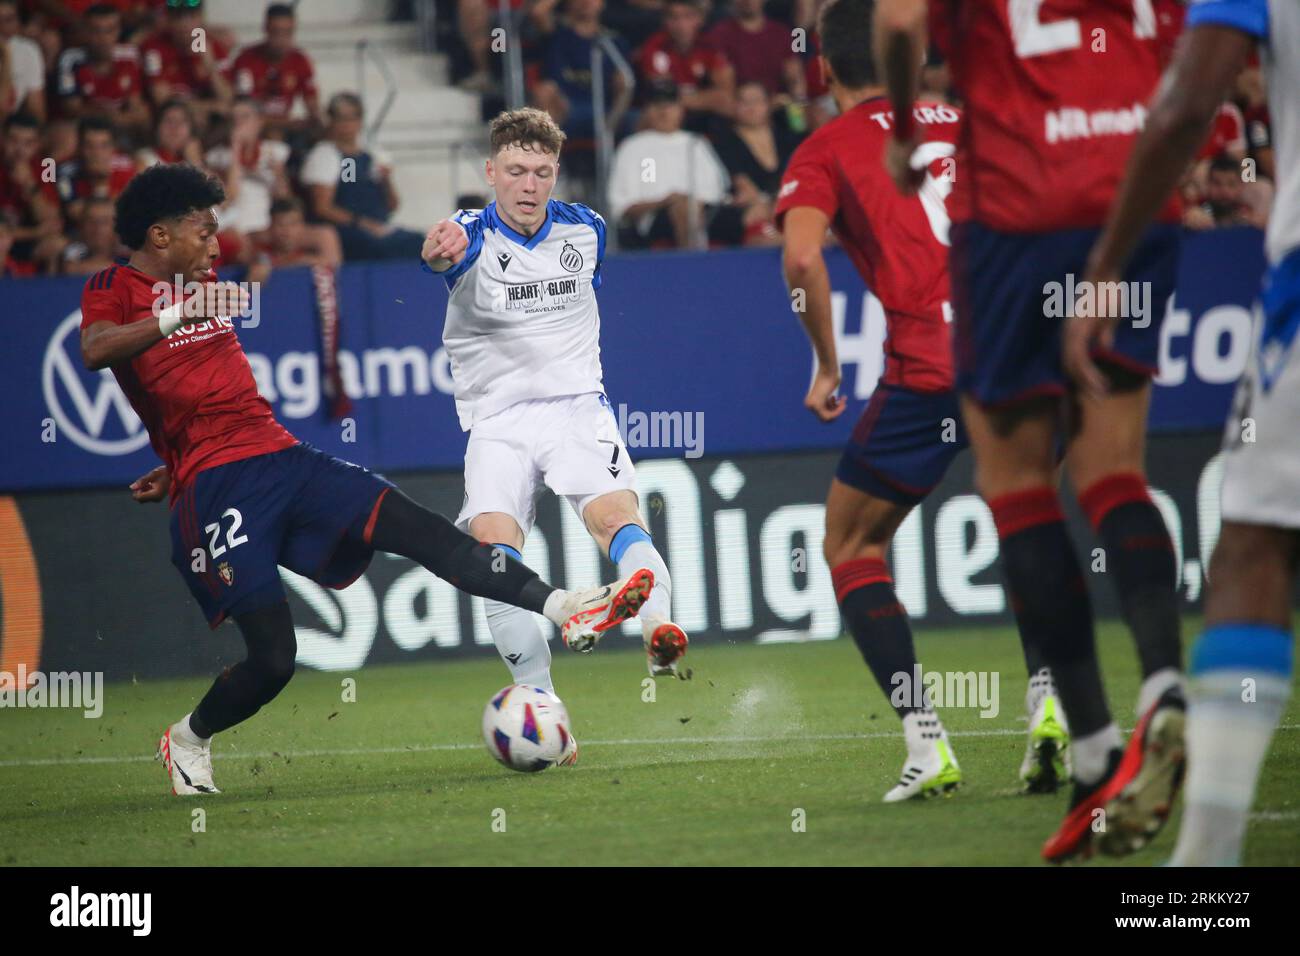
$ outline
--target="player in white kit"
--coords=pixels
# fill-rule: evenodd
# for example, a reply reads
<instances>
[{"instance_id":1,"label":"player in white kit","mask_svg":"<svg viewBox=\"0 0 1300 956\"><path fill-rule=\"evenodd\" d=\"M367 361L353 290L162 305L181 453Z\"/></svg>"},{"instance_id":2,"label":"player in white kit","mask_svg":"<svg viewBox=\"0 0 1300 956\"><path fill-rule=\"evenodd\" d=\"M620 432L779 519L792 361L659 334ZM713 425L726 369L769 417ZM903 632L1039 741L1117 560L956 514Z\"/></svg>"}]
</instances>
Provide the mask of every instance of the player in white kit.
<instances>
[{"instance_id":1,"label":"player in white kit","mask_svg":"<svg viewBox=\"0 0 1300 956\"><path fill-rule=\"evenodd\" d=\"M443 341L450 358L461 429L470 431L465 462L466 497L456 525L518 558L535 519L535 500L545 487L564 497L623 576L645 567L654 573L654 587L640 614L651 675L674 675L689 639L670 618L671 579L640 514L634 470L602 383L597 301L607 234L604 219L587 206L551 200L564 134L545 112L528 108L502 113L490 124L490 154L484 171L496 199L483 210L462 210L430 229L422 251L425 268L442 275L450 291ZM485 612L493 640L517 682L552 689L549 647L532 613L488 600ZM598 637L570 647L589 651Z\"/></svg>"},{"instance_id":2,"label":"player in white kit","mask_svg":"<svg viewBox=\"0 0 1300 956\"><path fill-rule=\"evenodd\" d=\"M1185 739L1187 751L1186 806L1172 863L1176 865L1234 865L1240 862L1247 821L1262 764L1287 703L1293 669L1291 597L1300 556L1300 232L1300 3L1295 0L1192 0L1175 58L1160 85L1107 226L1090 257L1088 281L1116 280L1134 242L1195 153L1218 106L1227 99L1252 49L1260 48L1275 136L1277 183L1265 243L1269 266L1263 281L1251 353L1226 428L1223 459L1222 528L1209 568L1204 630L1192 652ZM1083 388L1101 386L1087 355L1090 342L1114 332L1106 316L1072 319L1064 342L1066 365ZM1168 806L1141 807L1145 795L1139 790L1133 798L1149 819L1168 811Z\"/></svg>"}]
</instances>

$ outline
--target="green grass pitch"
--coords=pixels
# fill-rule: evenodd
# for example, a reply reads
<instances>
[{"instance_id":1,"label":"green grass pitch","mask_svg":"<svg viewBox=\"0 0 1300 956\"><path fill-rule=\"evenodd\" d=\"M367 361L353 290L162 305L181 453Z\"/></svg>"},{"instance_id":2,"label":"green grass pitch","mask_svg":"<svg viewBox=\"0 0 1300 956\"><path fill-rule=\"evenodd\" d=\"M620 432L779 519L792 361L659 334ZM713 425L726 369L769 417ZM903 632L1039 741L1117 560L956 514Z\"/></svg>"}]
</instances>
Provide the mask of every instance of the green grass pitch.
<instances>
[{"instance_id":1,"label":"green grass pitch","mask_svg":"<svg viewBox=\"0 0 1300 956\"><path fill-rule=\"evenodd\" d=\"M85 720L79 711L13 710L0 714L0 860L6 865L553 864L674 865L1037 865L1039 847L1063 815L1065 796L1019 796L1016 775L1023 749L1025 676L1012 630L920 632L917 646L926 669L1000 673L999 714L983 719L975 708L941 710L965 776L964 787L953 796L887 806L879 801L902 767L903 747L898 723L848 639L795 645L714 645L691 650L692 681L659 680L653 702L643 701L644 660L621 635L588 656L572 655L557 647L554 674L582 746L578 767L522 776L496 765L480 743L482 706L509 676L496 658L371 668L351 675L302 671L272 705L213 744L219 797L174 799L162 768L150 759L161 730L192 707L208 680L107 685L103 718ZM1294 695L1264 771L1248 836L1248 864L1300 864L1300 703ZM1122 626L1104 625L1099 636L1112 708L1124 728L1131 728L1137 687L1134 653ZM1176 818L1153 845L1124 863L1153 866L1167 859L1174 840ZM342 679L356 678L356 702L342 703ZM195 832L197 808L205 811L204 832Z\"/></svg>"}]
</instances>

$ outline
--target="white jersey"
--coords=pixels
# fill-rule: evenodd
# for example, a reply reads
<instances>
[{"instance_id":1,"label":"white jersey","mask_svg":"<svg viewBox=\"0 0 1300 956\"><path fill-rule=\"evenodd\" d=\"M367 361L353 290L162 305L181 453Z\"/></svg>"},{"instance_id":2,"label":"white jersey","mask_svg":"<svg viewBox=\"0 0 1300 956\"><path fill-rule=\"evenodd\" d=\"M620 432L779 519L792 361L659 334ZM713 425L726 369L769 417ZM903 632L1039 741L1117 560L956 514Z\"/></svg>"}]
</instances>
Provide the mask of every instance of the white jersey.
<instances>
[{"instance_id":1,"label":"white jersey","mask_svg":"<svg viewBox=\"0 0 1300 956\"><path fill-rule=\"evenodd\" d=\"M606 246L605 220L586 205L549 200L545 221L531 238L517 233L499 217L495 202L481 210L459 211L454 218L466 231L470 244L462 261L442 274L450 291L443 340L450 359L458 417L463 430L518 402L604 391L599 344L600 324L595 292L601 285L600 269Z\"/></svg>"}]
</instances>

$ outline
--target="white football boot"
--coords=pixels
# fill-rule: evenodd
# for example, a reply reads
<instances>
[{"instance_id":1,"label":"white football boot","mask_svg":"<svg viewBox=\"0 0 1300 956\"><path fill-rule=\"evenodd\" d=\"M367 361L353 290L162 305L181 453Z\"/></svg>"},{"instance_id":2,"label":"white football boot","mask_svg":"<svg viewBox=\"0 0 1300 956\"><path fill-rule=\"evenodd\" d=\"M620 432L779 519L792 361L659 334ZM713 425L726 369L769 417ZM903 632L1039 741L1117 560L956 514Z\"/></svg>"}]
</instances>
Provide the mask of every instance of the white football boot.
<instances>
[{"instance_id":1,"label":"white football boot","mask_svg":"<svg viewBox=\"0 0 1300 956\"><path fill-rule=\"evenodd\" d=\"M1028 716L1029 735L1019 775L1026 793L1052 793L1070 780L1072 768L1069 749L1070 739L1068 723L1049 674L1044 670L1031 681L1026 700Z\"/></svg>"},{"instance_id":2,"label":"white football boot","mask_svg":"<svg viewBox=\"0 0 1300 956\"><path fill-rule=\"evenodd\" d=\"M221 792L214 785L212 774L210 739L202 740L193 734L188 725L189 714L164 732L159 742L156 758L162 761L171 779L173 794L180 796L214 794Z\"/></svg>"},{"instance_id":3,"label":"white football boot","mask_svg":"<svg viewBox=\"0 0 1300 956\"><path fill-rule=\"evenodd\" d=\"M637 614L650 594L654 584L653 571L643 568L612 584L566 593L564 609L570 613L562 628L562 638L571 651L590 652L606 633Z\"/></svg>"},{"instance_id":4,"label":"white football boot","mask_svg":"<svg viewBox=\"0 0 1300 956\"><path fill-rule=\"evenodd\" d=\"M663 619L652 619L642 618L643 638L647 653L647 663L649 672L652 677L673 676L689 680L690 670L679 671L678 664L686 653L689 642L687 635L678 625Z\"/></svg>"},{"instance_id":5,"label":"white football boot","mask_svg":"<svg viewBox=\"0 0 1300 956\"><path fill-rule=\"evenodd\" d=\"M908 756L897 785L887 792L882 800L887 803L899 802L921 796L931 797L942 793L949 796L961 783L961 772L945 730L934 711L913 711L903 718L904 733L908 749Z\"/></svg>"}]
</instances>

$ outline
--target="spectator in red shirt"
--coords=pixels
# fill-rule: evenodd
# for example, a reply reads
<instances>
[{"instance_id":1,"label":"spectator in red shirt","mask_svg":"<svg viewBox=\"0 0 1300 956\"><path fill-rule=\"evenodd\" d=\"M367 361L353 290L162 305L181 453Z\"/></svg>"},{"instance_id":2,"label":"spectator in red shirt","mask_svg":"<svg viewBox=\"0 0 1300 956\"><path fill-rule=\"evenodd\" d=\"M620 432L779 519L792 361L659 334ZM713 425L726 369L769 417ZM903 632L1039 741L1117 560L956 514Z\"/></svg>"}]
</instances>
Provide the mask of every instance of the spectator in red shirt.
<instances>
[{"instance_id":1,"label":"spectator in red shirt","mask_svg":"<svg viewBox=\"0 0 1300 956\"><path fill-rule=\"evenodd\" d=\"M176 97L190 101L198 120L205 126L209 113L227 113L232 97L232 90L222 66L229 55L229 49L203 21L201 1L191 7L168 7L164 26L143 41L141 48L144 74L150 99L156 106Z\"/></svg>"},{"instance_id":2,"label":"spectator in red shirt","mask_svg":"<svg viewBox=\"0 0 1300 956\"><path fill-rule=\"evenodd\" d=\"M649 38L641 49L638 58L639 75L645 88L665 79L673 80L679 90L681 106L686 110L685 127L698 132L708 129L714 118L728 119L732 114L736 75L726 57L712 44L700 36L705 17L698 0L668 0L665 9L662 30Z\"/></svg>"},{"instance_id":3,"label":"spectator in red shirt","mask_svg":"<svg viewBox=\"0 0 1300 956\"><path fill-rule=\"evenodd\" d=\"M794 47L793 31L787 24L768 19L763 12L763 0L733 0L733 14L714 26L706 36L733 64L737 83L756 81L762 83L779 107L792 100L801 101L807 99L803 65Z\"/></svg>"},{"instance_id":4,"label":"spectator in red shirt","mask_svg":"<svg viewBox=\"0 0 1300 956\"><path fill-rule=\"evenodd\" d=\"M0 144L0 221L6 222L12 231L12 257L20 261L35 263L43 268L52 265L66 243L58 194L49 176L53 171L44 165L40 156L39 123L30 115L19 113L5 119L3 140Z\"/></svg>"},{"instance_id":5,"label":"spectator in red shirt","mask_svg":"<svg viewBox=\"0 0 1300 956\"><path fill-rule=\"evenodd\" d=\"M152 121L143 94L143 79L139 64L139 53L135 45L120 43L121 17L117 9L107 4L98 4L87 10L85 22L86 46L70 48L60 57L58 68L58 89L63 115L76 119L87 115L103 116L134 135L144 137Z\"/></svg>"},{"instance_id":6,"label":"spectator in red shirt","mask_svg":"<svg viewBox=\"0 0 1300 956\"><path fill-rule=\"evenodd\" d=\"M231 67L235 94L255 97L261 103L262 115L268 127L319 128L321 124L319 97L312 63L307 54L294 45L296 22L293 8L289 4L275 3L267 8L265 23L265 40L240 52ZM289 119L293 109L299 98L303 102L307 115L306 121Z\"/></svg>"},{"instance_id":7,"label":"spectator in red shirt","mask_svg":"<svg viewBox=\"0 0 1300 956\"><path fill-rule=\"evenodd\" d=\"M116 150L114 142L114 128L109 121L96 117L87 117L81 120L79 128L79 147L76 159L58 171L58 189L64 204L65 217L71 222L80 221L86 201L92 197L116 199L136 172L136 166L129 156Z\"/></svg>"}]
</instances>

